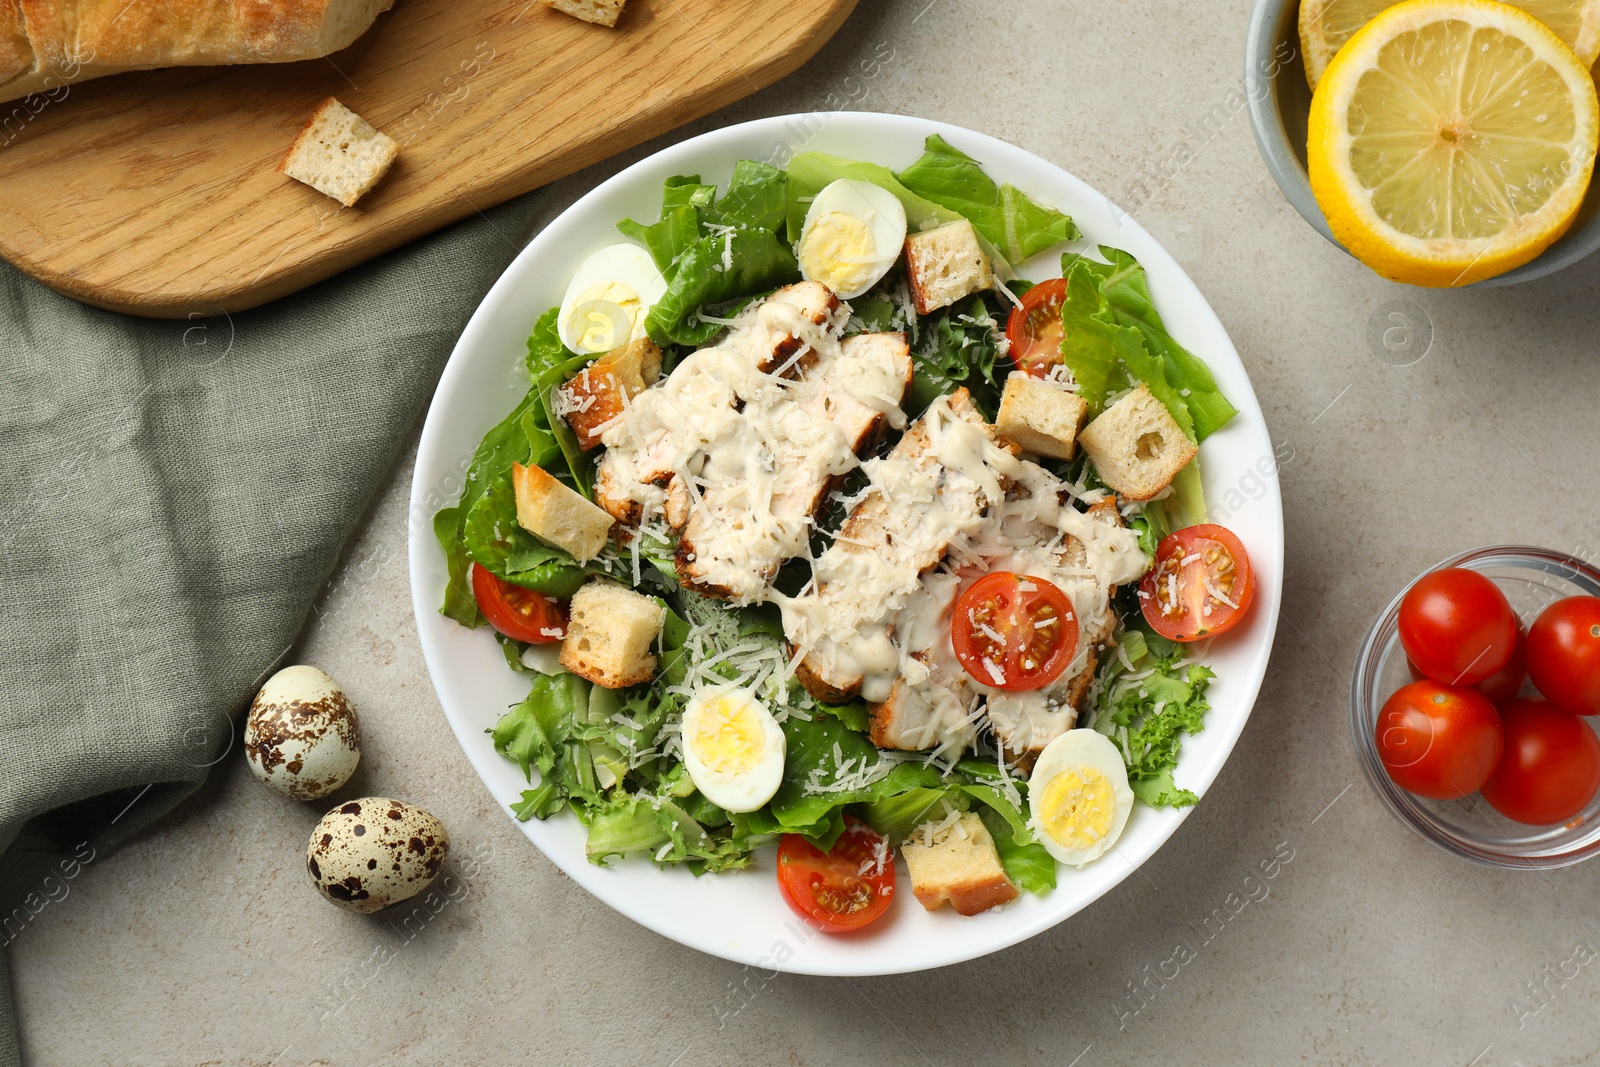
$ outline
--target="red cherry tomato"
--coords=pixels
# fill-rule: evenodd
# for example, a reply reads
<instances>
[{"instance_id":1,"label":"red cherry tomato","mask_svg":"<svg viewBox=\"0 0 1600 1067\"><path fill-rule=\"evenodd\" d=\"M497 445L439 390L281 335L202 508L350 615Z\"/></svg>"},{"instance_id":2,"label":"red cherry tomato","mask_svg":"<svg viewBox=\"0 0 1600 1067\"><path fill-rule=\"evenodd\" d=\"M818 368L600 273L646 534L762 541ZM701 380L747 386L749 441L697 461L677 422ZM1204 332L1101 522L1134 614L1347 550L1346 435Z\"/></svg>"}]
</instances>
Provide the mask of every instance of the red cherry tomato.
<instances>
[{"instance_id":1,"label":"red cherry tomato","mask_svg":"<svg viewBox=\"0 0 1600 1067\"><path fill-rule=\"evenodd\" d=\"M1489 678L1472 687L1485 694L1497 708L1502 707L1520 694L1527 677L1525 661L1526 638L1519 625L1517 637L1511 656L1500 670ZM1408 660L1407 664L1413 680L1424 680L1427 676Z\"/></svg>"},{"instance_id":2,"label":"red cherry tomato","mask_svg":"<svg viewBox=\"0 0 1600 1067\"><path fill-rule=\"evenodd\" d=\"M1022 296L1020 306L1013 308L1008 318L1006 329L1010 356L1017 367L1036 377L1044 377L1053 366L1061 362L1060 345L1065 334L1060 309L1068 290L1065 278L1055 278L1035 285Z\"/></svg>"},{"instance_id":3,"label":"red cherry tomato","mask_svg":"<svg viewBox=\"0 0 1600 1067\"><path fill-rule=\"evenodd\" d=\"M1584 809L1600 789L1600 740L1586 721L1543 700L1518 699L1503 710L1505 749L1491 777L1480 787L1484 798L1499 812L1518 823L1544 825L1566 821Z\"/></svg>"},{"instance_id":4,"label":"red cherry tomato","mask_svg":"<svg viewBox=\"0 0 1600 1067\"><path fill-rule=\"evenodd\" d=\"M1527 646L1528 672L1540 693L1560 708L1579 715L1600 715L1600 597L1576 596L1560 600L1545 609L1530 628Z\"/></svg>"},{"instance_id":5,"label":"red cherry tomato","mask_svg":"<svg viewBox=\"0 0 1600 1067\"><path fill-rule=\"evenodd\" d=\"M1477 572L1458 568L1447 568L1425 574L1404 594L1399 615L1399 633L1408 658L1427 678L1445 685L1473 686L1490 678L1505 666L1515 647L1519 622L1508 601L1492 580Z\"/></svg>"},{"instance_id":6,"label":"red cherry tomato","mask_svg":"<svg viewBox=\"0 0 1600 1067\"><path fill-rule=\"evenodd\" d=\"M1486 696L1475 690L1423 681L1405 685L1388 698L1379 714L1375 730L1378 753L1392 780L1403 789L1418 795L1441 800L1454 799L1476 792L1494 771L1503 747L1500 717Z\"/></svg>"},{"instance_id":7,"label":"red cherry tomato","mask_svg":"<svg viewBox=\"0 0 1600 1067\"><path fill-rule=\"evenodd\" d=\"M1145 620L1161 635L1175 641L1188 642L1227 632L1243 618L1253 600L1254 583L1247 553L1238 538L1223 526L1203 524L1178 530L1162 540L1157 547L1154 565L1141 582L1139 597Z\"/></svg>"},{"instance_id":8,"label":"red cherry tomato","mask_svg":"<svg viewBox=\"0 0 1600 1067\"><path fill-rule=\"evenodd\" d=\"M992 572L979 579L957 598L951 622L952 643L959 662L975 680L998 689L1023 690L1042 688L1057 680L1069 665L1077 649L1079 627L1069 598L1058 586L1042 578L1008 572Z\"/></svg>"},{"instance_id":9,"label":"red cherry tomato","mask_svg":"<svg viewBox=\"0 0 1600 1067\"><path fill-rule=\"evenodd\" d=\"M480 611L495 629L514 640L536 644L553 643L562 640L566 631L566 611L558 601L532 590L504 581L474 562L470 567L472 589Z\"/></svg>"},{"instance_id":10,"label":"red cherry tomato","mask_svg":"<svg viewBox=\"0 0 1600 1067\"><path fill-rule=\"evenodd\" d=\"M894 854L885 838L859 819L845 814L845 829L829 852L823 852L799 835L783 835L779 846L777 875L782 896L796 912L826 933L839 933L857 930L881 917L892 902L895 886Z\"/></svg>"}]
</instances>

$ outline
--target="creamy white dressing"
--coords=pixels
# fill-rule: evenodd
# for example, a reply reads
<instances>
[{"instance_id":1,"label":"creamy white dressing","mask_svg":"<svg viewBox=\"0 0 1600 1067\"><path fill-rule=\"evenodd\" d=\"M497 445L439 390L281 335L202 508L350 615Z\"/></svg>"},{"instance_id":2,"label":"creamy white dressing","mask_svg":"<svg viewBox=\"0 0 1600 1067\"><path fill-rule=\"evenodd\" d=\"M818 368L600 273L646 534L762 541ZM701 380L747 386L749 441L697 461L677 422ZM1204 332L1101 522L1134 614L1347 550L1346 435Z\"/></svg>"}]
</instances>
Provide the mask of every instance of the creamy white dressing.
<instances>
[{"instance_id":1,"label":"creamy white dressing","mask_svg":"<svg viewBox=\"0 0 1600 1067\"><path fill-rule=\"evenodd\" d=\"M858 679L863 699L892 705L887 741L904 748L961 748L969 745L983 714L1010 752L1035 751L1075 724L1076 710L1066 698L1072 682L1116 624L1108 602L1113 588L1140 578L1147 563L1133 531L1095 519L1073 507L1065 484L1041 466L1015 458L970 421L953 417L948 400L940 400L926 416L928 443L920 462L909 456L878 461L866 467L894 522L895 544L864 552L859 545L836 545L817 562L817 592L784 603L785 630L797 644L810 640L814 669L844 689ZM1072 660L1058 682L1038 690L1010 691L977 682L956 660L950 637L951 618L958 595L979 576L999 569L1052 581L1069 597L1080 629Z\"/></svg>"},{"instance_id":2,"label":"creamy white dressing","mask_svg":"<svg viewBox=\"0 0 1600 1067\"><path fill-rule=\"evenodd\" d=\"M719 341L686 357L672 373L625 404L625 412L604 430L600 475L607 489L637 503L644 523L663 513L671 483L693 582L739 603L777 603L786 636L811 673L828 684L891 707L881 740L893 748L955 752L972 745L985 718L1009 753L1035 752L1076 723L1068 690L1116 625L1108 601L1113 588L1139 579L1148 565L1133 531L1077 510L1100 499L1001 446L963 393L936 399L889 456L859 462L856 451L880 420L902 430L907 355L899 335L861 335L840 341L850 310L842 305L819 323L802 303L771 298L742 312ZM999 569L1035 576L1057 584L1071 601L1080 631L1072 662L1056 683L1036 691L1007 691L977 682L956 660L949 636L956 598L977 576ZM831 483L860 465L869 481L845 527L812 563L813 579L796 597L784 596L770 585L783 561L807 555L815 515Z\"/></svg>"},{"instance_id":3,"label":"creamy white dressing","mask_svg":"<svg viewBox=\"0 0 1600 1067\"><path fill-rule=\"evenodd\" d=\"M908 378L909 358L899 335L864 335L840 342L848 307L814 322L812 310L775 297L746 310L719 341L686 357L662 382L633 398L631 408L601 435L608 449L601 462L608 489L638 503L645 518L665 506L668 490L660 483L681 480L691 496L683 536L687 580L739 603L762 602L781 563L806 552L813 518L830 483L860 465L855 451L881 419L904 426L899 404Z\"/></svg>"},{"instance_id":4,"label":"creamy white dressing","mask_svg":"<svg viewBox=\"0 0 1600 1067\"><path fill-rule=\"evenodd\" d=\"M987 510L1004 499L1005 485L1020 468L1020 461L995 442L971 403L948 396L937 398L889 456L863 464L872 487L855 514L875 516L870 523L847 522L843 535L814 562L815 583L799 596L781 599L786 634L796 646L807 650L812 670L842 690L860 686L863 698L881 703L902 671L903 651L893 639L898 618L922 583L922 574L943 560L953 540L974 536L985 523Z\"/></svg>"},{"instance_id":5,"label":"creamy white dressing","mask_svg":"<svg viewBox=\"0 0 1600 1067\"><path fill-rule=\"evenodd\" d=\"M1092 517L1067 503L1063 483L1045 468L1023 461L1007 499L996 508L967 551L981 561L954 584L942 575L923 580L927 595L913 601L916 611L939 622L933 625L901 622L907 652L936 664L925 684L952 687L961 698L981 697L991 727L1010 753L1034 752L1076 724L1077 712L1068 698L1074 679L1091 665L1090 657L1116 626L1109 600L1113 588L1140 579L1148 563L1133 531ZM1072 660L1056 682L1037 690L1005 690L980 683L955 661L948 625L956 598L982 573L1005 571L1047 579L1067 595L1080 630Z\"/></svg>"}]
</instances>

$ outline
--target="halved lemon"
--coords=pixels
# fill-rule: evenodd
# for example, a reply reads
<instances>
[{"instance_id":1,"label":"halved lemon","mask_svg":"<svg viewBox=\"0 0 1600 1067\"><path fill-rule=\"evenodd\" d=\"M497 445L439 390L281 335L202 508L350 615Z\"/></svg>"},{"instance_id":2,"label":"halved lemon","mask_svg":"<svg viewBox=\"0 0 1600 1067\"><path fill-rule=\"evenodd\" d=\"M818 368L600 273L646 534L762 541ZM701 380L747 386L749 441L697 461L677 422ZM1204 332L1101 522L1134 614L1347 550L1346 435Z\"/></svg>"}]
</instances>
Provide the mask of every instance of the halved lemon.
<instances>
[{"instance_id":1,"label":"halved lemon","mask_svg":"<svg viewBox=\"0 0 1600 1067\"><path fill-rule=\"evenodd\" d=\"M1353 35L1381 12L1396 5L1399 0L1302 0L1299 12L1299 31L1308 83L1315 88L1335 54ZM1586 67L1592 67L1600 54L1600 0L1506 0L1512 5L1530 14L1554 31Z\"/></svg>"},{"instance_id":2,"label":"halved lemon","mask_svg":"<svg viewBox=\"0 0 1600 1067\"><path fill-rule=\"evenodd\" d=\"M1377 273L1393 280L1422 286L1465 286L1532 260L1569 227L1583 200L1594 167L1600 111L1592 75L1550 29L1518 9L1490 0L1408 0L1376 16L1339 51L1313 95L1307 156L1312 189L1338 241Z\"/></svg>"}]
</instances>

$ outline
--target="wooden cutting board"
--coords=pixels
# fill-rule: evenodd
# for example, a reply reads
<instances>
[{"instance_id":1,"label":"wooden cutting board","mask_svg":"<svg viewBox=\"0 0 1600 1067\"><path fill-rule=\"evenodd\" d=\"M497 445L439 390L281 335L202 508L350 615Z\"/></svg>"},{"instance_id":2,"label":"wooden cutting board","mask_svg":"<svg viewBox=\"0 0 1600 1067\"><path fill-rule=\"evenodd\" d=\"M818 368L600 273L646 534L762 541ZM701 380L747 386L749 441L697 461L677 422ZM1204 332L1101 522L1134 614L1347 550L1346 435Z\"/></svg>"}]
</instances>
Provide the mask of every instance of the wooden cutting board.
<instances>
[{"instance_id":1,"label":"wooden cutting board","mask_svg":"<svg viewBox=\"0 0 1600 1067\"><path fill-rule=\"evenodd\" d=\"M323 60L251 67L181 68L121 75L71 86L64 99L0 103L0 255L47 285L89 304L146 316L180 318L249 308L290 293L445 225L582 168L747 95L799 67L841 26L856 0L630 0L616 29L590 25L527 0L399 0L358 43ZM275 167L318 102L331 94L400 142L402 151L388 176L351 209L277 173Z\"/></svg>"}]
</instances>

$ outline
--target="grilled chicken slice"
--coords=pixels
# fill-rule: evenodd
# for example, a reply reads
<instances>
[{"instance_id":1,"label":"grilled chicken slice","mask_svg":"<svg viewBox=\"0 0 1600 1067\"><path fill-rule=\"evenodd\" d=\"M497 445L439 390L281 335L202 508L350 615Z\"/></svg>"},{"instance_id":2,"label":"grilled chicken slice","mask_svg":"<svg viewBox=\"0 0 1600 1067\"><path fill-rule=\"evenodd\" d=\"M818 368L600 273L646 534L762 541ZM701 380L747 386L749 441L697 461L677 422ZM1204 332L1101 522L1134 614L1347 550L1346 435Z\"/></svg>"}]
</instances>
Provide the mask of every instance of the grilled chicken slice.
<instances>
[{"instance_id":1,"label":"grilled chicken slice","mask_svg":"<svg viewBox=\"0 0 1600 1067\"><path fill-rule=\"evenodd\" d=\"M741 314L739 322L715 344L684 359L665 380L635 396L608 398L602 403L622 407L623 415L612 419L598 436L607 447L596 469L596 501L618 521L617 534L624 537L649 515L664 507L667 486L710 436L714 438L745 402L739 391L743 382L760 383L763 375L791 376L808 362L814 348L805 338L818 338L835 318L840 302L821 283L801 282L782 288Z\"/></svg>"},{"instance_id":2,"label":"grilled chicken slice","mask_svg":"<svg viewBox=\"0 0 1600 1067\"><path fill-rule=\"evenodd\" d=\"M873 487L852 511L835 541L815 562L816 590L785 605L786 628L795 644L807 651L796 672L809 691L822 700L844 700L860 693L869 661L875 674L885 672L897 657L890 630L894 613L919 586L922 574L940 563L955 540L963 538L980 526L989 507L1004 499L1007 476L1002 459L1015 462L1013 455L995 444L993 434L964 389L934 401L924 415L904 435L887 458L867 464Z\"/></svg>"},{"instance_id":3,"label":"grilled chicken slice","mask_svg":"<svg viewBox=\"0 0 1600 1067\"><path fill-rule=\"evenodd\" d=\"M748 603L763 596L785 561L806 552L813 519L822 510L829 492L877 441L892 418L897 418L914 369L903 334L862 334L845 340L836 353L818 353L796 381L775 393L748 401L742 413L747 424L735 435L718 443L708 458L698 499L679 500L668 490L668 524L686 515L676 559L680 581L704 595ZM729 456L745 469L730 469Z\"/></svg>"}]
</instances>

